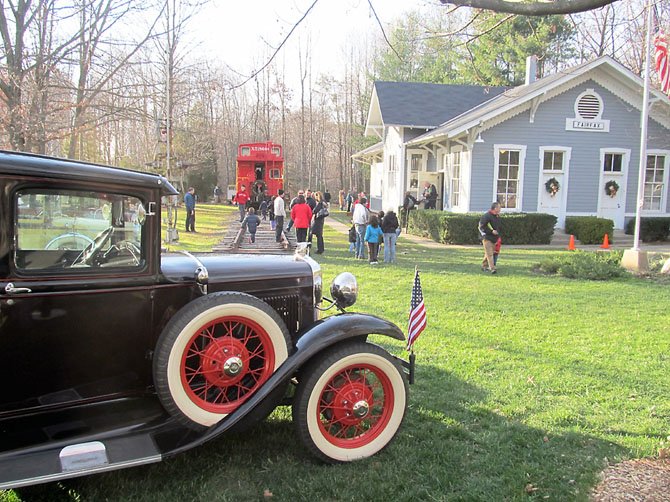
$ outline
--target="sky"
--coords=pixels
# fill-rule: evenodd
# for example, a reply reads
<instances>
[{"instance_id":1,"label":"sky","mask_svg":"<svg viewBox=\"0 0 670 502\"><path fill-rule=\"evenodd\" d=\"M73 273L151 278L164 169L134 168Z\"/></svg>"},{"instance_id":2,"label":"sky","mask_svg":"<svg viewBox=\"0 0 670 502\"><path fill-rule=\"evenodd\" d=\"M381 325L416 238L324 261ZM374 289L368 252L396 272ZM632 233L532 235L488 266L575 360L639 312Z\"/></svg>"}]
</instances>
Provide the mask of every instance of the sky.
<instances>
[{"instance_id":1,"label":"sky","mask_svg":"<svg viewBox=\"0 0 670 502\"><path fill-rule=\"evenodd\" d=\"M212 0L189 24L191 29L197 32L197 37L202 39L202 47L209 61L226 65L241 74L248 75L252 68L261 67L294 26L314 2L314 0ZM278 61L284 63L288 69L297 64L298 44L306 44L309 39L312 57L312 66L316 73L326 73L336 76L343 57L343 49L348 41L367 38L372 39L381 32L367 0L319 0L293 34L278 56ZM438 0L370 0L380 20L385 27L407 11L415 10Z\"/></svg>"}]
</instances>

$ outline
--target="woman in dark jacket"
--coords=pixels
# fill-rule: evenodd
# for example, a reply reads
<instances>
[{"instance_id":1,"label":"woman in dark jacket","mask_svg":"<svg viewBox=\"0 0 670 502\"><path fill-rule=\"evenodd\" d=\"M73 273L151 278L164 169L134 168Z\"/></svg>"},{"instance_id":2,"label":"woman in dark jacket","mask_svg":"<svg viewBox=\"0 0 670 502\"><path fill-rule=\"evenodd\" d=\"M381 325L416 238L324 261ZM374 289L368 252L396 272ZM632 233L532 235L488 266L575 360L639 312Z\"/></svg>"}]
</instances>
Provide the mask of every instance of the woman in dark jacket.
<instances>
[{"instance_id":1,"label":"woman in dark jacket","mask_svg":"<svg viewBox=\"0 0 670 502\"><path fill-rule=\"evenodd\" d=\"M391 209L385 213L381 223L381 227L383 232L384 252L384 263L394 263L396 260L396 252L395 252L397 237L397 230L399 227L399 223L396 215Z\"/></svg>"},{"instance_id":2,"label":"woman in dark jacket","mask_svg":"<svg viewBox=\"0 0 670 502\"><path fill-rule=\"evenodd\" d=\"M318 191L314 193L316 203L313 213L313 219L311 235L316 237L317 243L317 247L316 254L322 254L324 250L323 232L325 216L323 211L327 211L328 205L323 199L321 192Z\"/></svg>"}]
</instances>

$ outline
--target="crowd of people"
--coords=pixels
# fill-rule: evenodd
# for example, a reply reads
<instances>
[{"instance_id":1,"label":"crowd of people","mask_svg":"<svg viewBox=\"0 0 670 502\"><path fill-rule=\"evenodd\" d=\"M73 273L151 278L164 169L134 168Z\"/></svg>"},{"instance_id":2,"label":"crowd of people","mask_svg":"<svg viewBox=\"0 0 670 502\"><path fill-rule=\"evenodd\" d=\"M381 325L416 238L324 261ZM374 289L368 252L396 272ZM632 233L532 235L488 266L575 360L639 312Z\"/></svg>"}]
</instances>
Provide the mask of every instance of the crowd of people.
<instances>
[{"instance_id":1,"label":"crowd of people","mask_svg":"<svg viewBox=\"0 0 670 502\"><path fill-rule=\"evenodd\" d=\"M397 238L400 233L400 224L394 211L390 210L386 212L382 211L374 213L369 210L369 202L365 194L361 192L357 200L353 202L352 226L349 232L350 252L354 253L356 259L365 259L366 246L370 265L378 264L379 252L382 245L384 250L384 263L392 263L396 262L396 244Z\"/></svg>"},{"instance_id":2,"label":"crowd of people","mask_svg":"<svg viewBox=\"0 0 670 502\"><path fill-rule=\"evenodd\" d=\"M262 200L257 210L249 204L251 199L245 185L241 185L233 200L238 205L240 225L248 232L249 242L255 243L258 226L269 218L277 243L285 238L282 234L294 227L297 242L312 242L316 239L316 255L326 252L323 234L325 219L329 214L330 193L299 189L297 196L291 199L287 209L284 190L279 189L277 195ZM369 264L376 265L379 261L379 253L382 246L384 263L395 263L397 239L401 232L401 225L395 212L391 210L374 213L370 210L370 203L364 191L354 196L355 188L347 192L340 190L338 196L339 209L352 215L352 226L349 231L350 252L354 254L356 259L365 259L366 247ZM478 228L484 252L481 270L493 274L497 273L497 260L501 247L500 203L494 202L480 220ZM195 207L197 198L193 187L189 187L183 199L186 211L185 232L195 232ZM426 209L434 209L438 195L435 186L426 181L422 201ZM409 190L405 195L402 208L406 222L411 210L418 207L419 202ZM214 190L215 202L220 201L221 191L217 185ZM287 216L289 222L283 227Z\"/></svg>"},{"instance_id":3,"label":"crowd of people","mask_svg":"<svg viewBox=\"0 0 670 502\"><path fill-rule=\"evenodd\" d=\"M329 214L329 203L330 196L326 191L323 195L320 191L299 190L298 194L287 203L284 190L279 189L276 195L262 200L258 206L259 217L254 207L250 207L250 199L245 185L241 185L232 201L238 205L240 213L240 222L249 234L250 242L255 242L255 232L262 221L269 220L271 227L275 232L275 238L277 242L281 242L283 238L282 233L295 228L297 242L311 242L316 239L316 254L322 254L325 250L323 235L324 221ZM288 217L286 228L284 225Z\"/></svg>"}]
</instances>

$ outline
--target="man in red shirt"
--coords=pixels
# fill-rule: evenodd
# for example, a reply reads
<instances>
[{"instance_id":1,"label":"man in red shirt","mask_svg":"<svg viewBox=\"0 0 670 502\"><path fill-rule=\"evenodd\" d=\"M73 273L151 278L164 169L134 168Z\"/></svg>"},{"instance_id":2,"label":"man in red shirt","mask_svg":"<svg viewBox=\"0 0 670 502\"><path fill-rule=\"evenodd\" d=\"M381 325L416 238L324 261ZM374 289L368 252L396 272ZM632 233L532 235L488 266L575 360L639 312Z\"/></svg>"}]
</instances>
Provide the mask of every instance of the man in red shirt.
<instances>
[{"instance_id":1,"label":"man in red shirt","mask_svg":"<svg viewBox=\"0 0 670 502\"><path fill-rule=\"evenodd\" d=\"M246 206L249 199L249 195L246 191L246 187L243 183L233 199L238 205L240 216L240 222L242 222L246 215Z\"/></svg>"}]
</instances>

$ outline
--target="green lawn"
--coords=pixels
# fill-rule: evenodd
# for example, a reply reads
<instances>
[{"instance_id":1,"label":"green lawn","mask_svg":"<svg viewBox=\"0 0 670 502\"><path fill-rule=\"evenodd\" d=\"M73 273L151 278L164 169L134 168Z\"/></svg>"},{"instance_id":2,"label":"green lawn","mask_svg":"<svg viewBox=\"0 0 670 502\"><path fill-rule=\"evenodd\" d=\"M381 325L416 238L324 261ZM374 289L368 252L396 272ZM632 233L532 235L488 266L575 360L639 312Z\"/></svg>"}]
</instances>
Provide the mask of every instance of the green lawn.
<instances>
[{"instance_id":1,"label":"green lawn","mask_svg":"<svg viewBox=\"0 0 670 502\"><path fill-rule=\"evenodd\" d=\"M428 327L417 343L417 383L410 388L410 404L404 425L394 443L371 459L347 465L327 466L315 462L297 442L288 408L281 408L252 434L229 435L163 463L21 490L0 500L215 500L226 501L267 500L287 501L412 500L586 500L601 471L609 462L654 455L670 434L670 339L668 335L670 292L664 284L632 277L604 282L593 282L535 275L531 265L562 251L502 250L497 277L480 272L480 249L427 249L399 239L397 266L373 265L351 259L346 236L326 228L326 253L319 257L327 284L339 272L349 270L359 278L360 298L353 310L381 315L405 327L415 264L419 266L428 314ZM201 238L219 242L213 235L223 217L218 209L201 208L196 226L203 234L181 234L183 249L202 249ZM377 340L395 354L404 354L402 344L386 339Z\"/></svg>"}]
</instances>

